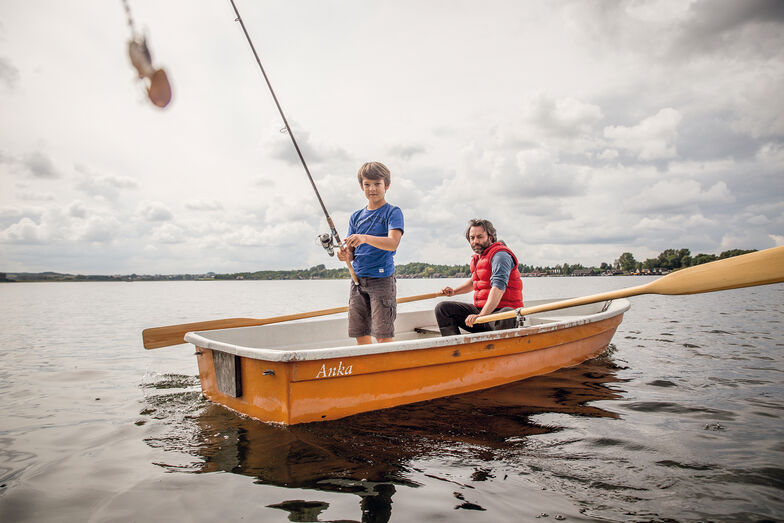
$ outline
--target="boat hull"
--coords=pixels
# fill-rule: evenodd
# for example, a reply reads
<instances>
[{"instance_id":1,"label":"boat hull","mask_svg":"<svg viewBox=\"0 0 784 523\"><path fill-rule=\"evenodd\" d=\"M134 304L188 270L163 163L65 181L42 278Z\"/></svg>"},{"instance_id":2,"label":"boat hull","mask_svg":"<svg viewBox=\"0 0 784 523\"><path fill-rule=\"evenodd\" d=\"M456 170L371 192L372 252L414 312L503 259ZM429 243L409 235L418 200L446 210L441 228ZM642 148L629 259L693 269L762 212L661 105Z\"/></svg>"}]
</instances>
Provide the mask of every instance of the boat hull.
<instances>
[{"instance_id":1,"label":"boat hull","mask_svg":"<svg viewBox=\"0 0 784 523\"><path fill-rule=\"evenodd\" d=\"M308 349L293 352L279 351L271 358L267 352L205 338L208 333L199 333L190 340L196 344L202 391L207 399L259 420L287 424L332 420L363 412L375 410L493 387L578 364L603 352L610 342L629 304L614 313L572 317L567 321L553 321L510 330L462 336L439 337L423 328L413 329L426 339L374 345L376 352L366 352L357 347L340 350ZM302 322L303 330L315 327ZM405 313L429 319L421 313ZM247 327L261 331L265 327ZM231 359L227 371L226 357ZM380 350L387 345L390 351Z\"/></svg>"}]
</instances>

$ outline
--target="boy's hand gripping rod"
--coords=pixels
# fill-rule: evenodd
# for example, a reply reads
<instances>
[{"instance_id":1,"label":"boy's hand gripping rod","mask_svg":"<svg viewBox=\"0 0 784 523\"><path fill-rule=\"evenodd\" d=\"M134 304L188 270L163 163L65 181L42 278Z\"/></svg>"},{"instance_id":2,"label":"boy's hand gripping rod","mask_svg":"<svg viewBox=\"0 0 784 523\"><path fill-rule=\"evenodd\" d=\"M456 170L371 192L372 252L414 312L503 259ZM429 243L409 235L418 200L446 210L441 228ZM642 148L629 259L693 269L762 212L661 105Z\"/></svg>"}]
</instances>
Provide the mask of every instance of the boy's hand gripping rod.
<instances>
[{"instance_id":1,"label":"boy's hand gripping rod","mask_svg":"<svg viewBox=\"0 0 784 523\"><path fill-rule=\"evenodd\" d=\"M331 257L334 253L334 248L340 248L341 242L339 235L316 186L299 147L265 71L258 55L235 4L234 0L230 0L235 13L237 17L236 19L240 24L273 98L285 125L286 130L289 135L310 182L314 190L319 203L324 213L331 231L331 235L324 234L319 237L322 244ZM346 263L352 279L355 284L359 283L350 261L347 260Z\"/></svg>"}]
</instances>

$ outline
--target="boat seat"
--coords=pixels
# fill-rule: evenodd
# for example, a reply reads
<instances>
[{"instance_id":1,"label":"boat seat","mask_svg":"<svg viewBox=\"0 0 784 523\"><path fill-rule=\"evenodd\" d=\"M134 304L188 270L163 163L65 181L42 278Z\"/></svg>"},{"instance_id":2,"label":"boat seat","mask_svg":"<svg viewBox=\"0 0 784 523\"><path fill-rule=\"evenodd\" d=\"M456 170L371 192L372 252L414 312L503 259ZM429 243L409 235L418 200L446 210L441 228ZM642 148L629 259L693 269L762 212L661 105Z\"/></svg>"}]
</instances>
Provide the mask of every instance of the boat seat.
<instances>
[{"instance_id":1,"label":"boat seat","mask_svg":"<svg viewBox=\"0 0 784 523\"><path fill-rule=\"evenodd\" d=\"M414 330L417 334L422 334L428 336L440 336L441 334L439 328L435 325L429 325L421 327L415 327Z\"/></svg>"}]
</instances>

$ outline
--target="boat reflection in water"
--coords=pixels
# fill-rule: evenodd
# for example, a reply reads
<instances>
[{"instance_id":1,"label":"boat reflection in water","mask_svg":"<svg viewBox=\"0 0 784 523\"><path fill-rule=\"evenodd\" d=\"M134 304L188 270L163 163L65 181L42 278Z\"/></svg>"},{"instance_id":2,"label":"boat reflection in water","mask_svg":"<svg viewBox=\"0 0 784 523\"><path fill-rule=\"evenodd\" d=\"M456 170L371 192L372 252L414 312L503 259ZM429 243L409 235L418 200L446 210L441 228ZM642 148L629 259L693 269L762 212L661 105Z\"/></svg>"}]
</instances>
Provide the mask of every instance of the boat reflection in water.
<instances>
[{"instance_id":1,"label":"boat reflection in water","mask_svg":"<svg viewBox=\"0 0 784 523\"><path fill-rule=\"evenodd\" d=\"M532 457L525 444L528 437L558 431L561 427L537 424L531 417L543 413L616 418L616 414L591 404L598 401L618 399L621 393L610 386L621 381L615 373L618 368L612 361L613 345L600 356L576 366L491 389L361 414L335 421L285 426L256 421L204 400L196 390L198 378L171 376L145 387L169 388L166 380L189 384L190 391L148 396L143 414L169 426L161 436L147 440L148 444L180 456L183 452L199 459L187 465L159 463L170 470L196 473L227 472L253 477L260 484L299 489L296 498L304 496L301 490L356 494L359 498L363 522L384 522L390 519L396 486L419 487L428 475L427 459L455 461L458 468L462 458L469 458L475 469L472 481L494 476L494 467L513 466ZM318 521L318 515L330 506L327 502L290 499L268 506L287 511L290 521ZM483 467L475 468L477 460ZM476 506L463 507L483 510Z\"/></svg>"}]
</instances>

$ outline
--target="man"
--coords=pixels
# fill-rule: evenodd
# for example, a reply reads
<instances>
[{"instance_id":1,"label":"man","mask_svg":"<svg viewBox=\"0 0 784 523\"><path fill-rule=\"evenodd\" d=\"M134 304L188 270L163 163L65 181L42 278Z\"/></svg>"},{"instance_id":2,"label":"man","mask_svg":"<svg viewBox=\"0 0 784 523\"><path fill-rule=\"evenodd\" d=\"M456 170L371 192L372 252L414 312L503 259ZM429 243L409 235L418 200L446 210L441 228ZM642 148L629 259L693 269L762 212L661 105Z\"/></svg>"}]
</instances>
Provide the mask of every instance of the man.
<instances>
[{"instance_id":1,"label":"man","mask_svg":"<svg viewBox=\"0 0 784 523\"><path fill-rule=\"evenodd\" d=\"M515 318L493 322L475 324L476 319L493 313L523 307L522 292L522 282L518 267L518 260L512 251L502 242L497 240L496 230L488 219L472 219L466 232L466 237L474 253L470 265L472 277L455 288L445 287L442 291L446 296L467 293L474 289L474 304L454 301L439 302L435 309L435 313L441 334L447 336L460 334L459 328L472 332L479 332L511 328L515 326Z\"/></svg>"}]
</instances>

